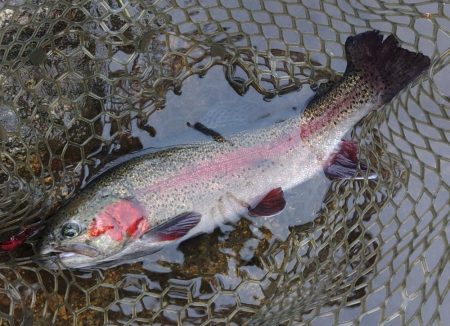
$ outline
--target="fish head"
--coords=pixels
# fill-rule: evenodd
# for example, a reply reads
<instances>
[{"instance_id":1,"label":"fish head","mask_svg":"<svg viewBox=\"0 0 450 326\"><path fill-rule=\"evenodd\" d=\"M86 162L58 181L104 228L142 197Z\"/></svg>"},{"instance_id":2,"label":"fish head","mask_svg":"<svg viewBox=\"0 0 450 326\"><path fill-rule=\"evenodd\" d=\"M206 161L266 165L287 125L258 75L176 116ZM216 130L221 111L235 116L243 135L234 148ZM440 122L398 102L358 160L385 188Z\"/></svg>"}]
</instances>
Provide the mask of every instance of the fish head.
<instances>
[{"instance_id":1,"label":"fish head","mask_svg":"<svg viewBox=\"0 0 450 326\"><path fill-rule=\"evenodd\" d=\"M70 268L76 268L96 265L101 262L109 260L113 257L118 255L132 242L140 237L148 228L146 217L140 204L133 197L120 196L113 192L94 194L88 192L74 199L54 216L44 232L44 236L39 248L39 253L46 258L58 258L63 265Z\"/></svg>"}]
</instances>

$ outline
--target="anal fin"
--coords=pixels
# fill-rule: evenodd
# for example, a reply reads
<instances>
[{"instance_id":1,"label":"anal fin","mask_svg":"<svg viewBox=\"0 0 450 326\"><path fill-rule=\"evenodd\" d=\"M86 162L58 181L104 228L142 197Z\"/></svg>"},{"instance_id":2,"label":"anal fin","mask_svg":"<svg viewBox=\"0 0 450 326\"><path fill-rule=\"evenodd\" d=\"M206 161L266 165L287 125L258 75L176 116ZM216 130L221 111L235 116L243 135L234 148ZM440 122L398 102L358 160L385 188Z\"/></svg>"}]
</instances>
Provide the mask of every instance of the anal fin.
<instances>
[{"instance_id":1,"label":"anal fin","mask_svg":"<svg viewBox=\"0 0 450 326\"><path fill-rule=\"evenodd\" d=\"M151 229L144 234L141 238L144 239L150 239L156 242L169 241L178 239L184 236L200 222L201 218L201 214L194 212L185 212Z\"/></svg>"},{"instance_id":2,"label":"anal fin","mask_svg":"<svg viewBox=\"0 0 450 326\"><path fill-rule=\"evenodd\" d=\"M260 202L254 207L249 209L249 216L269 216L274 215L282 211L286 204L283 191L281 187L272 189L272 190L264 196Z\"/></svg>"},{"instance_id":3,"label":"anal fin","mask_svg":"<svg viewBox=\"0 0 450 326\"><path fill-rule=\"evenodd\" d=\"M326 176L330 179L364 179L364 176L357 176L356 172L358 168L358 159L357 155L358 151L358 146L356 142L346 140L342 140L337 151L331 155L327 161L324 166L324 172ZM367 166L364 162L360 162L359 165L360 170L364 172L368 170ZM370 172L368 175L368 179L376 179L377 177L376 173Z\"/></svg>"}]
</instances>

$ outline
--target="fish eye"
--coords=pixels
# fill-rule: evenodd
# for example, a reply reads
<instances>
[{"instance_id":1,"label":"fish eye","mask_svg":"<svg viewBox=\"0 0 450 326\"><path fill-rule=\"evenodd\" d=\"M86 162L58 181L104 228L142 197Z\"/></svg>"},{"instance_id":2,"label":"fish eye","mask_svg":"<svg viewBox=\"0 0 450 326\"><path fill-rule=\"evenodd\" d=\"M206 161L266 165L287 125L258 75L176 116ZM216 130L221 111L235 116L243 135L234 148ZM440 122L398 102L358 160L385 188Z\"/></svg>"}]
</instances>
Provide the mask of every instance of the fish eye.
<instances>
[{"instance_id":1,"label":"fish eye","mask_svg":"<svg viewBox=\"0 0 450 326\"><path fill-rule=\"evenodd\" d=\"M72 222L68 222L64 224L61 229L61 235L65 238L70 238L68 239L75 237L80 234L81 229L80 225L78 223Z\"/></svg>"}]
</instances>

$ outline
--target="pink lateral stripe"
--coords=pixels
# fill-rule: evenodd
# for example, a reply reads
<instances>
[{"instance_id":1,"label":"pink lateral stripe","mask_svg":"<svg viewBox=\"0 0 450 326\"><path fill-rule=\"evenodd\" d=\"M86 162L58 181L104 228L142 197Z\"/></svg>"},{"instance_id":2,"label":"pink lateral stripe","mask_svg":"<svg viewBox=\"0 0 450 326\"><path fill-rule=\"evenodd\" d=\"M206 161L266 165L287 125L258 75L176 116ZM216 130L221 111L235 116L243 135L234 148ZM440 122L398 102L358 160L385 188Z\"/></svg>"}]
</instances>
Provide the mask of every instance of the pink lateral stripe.
<instances>
[{"instance_id":1,"label":"pink lateral stripe","mask_svg":"<svg viewBox=\"0 0 450 326\"><path fill-rule=\"evenodd\" d=\"M310 121L306 123L301 123L300 130L300 134L302 141L307 139L321 130L325 127L331 125L332 121L337 119L343 108L347 107L351 103L352 99L356 92L354 89L351 93L347 94L347 96L340 101L336 103L322 115L318 116L314 118Z\"/></svg>"},{"instance_id":2,"label":"pink lateral stripe","mask_svg":"<svg viewBox=\"0 0 450 326\"><path fill-rule=\"evenodd\" d=\"M158 192L173 187L181 187L192 183L199 179L207 180L219 174L226 174L238 168L251 165L263 160L272 159L276 160L277 157L291 149L301 145L302 141L310 137L328 125L339 116L343 108L347 107L352 100L356 90L354 90L345 97L336 103L324 114L315 118L308 123L300 123L299 128L275 141L249 148L240 148L233 152L224 154L220 154L210 161L193 167L187 168L181 171L176 175L162 180L148 187L144 187L136 190L143 192Z\"/></svg>"},{"instance_id":3,"label":"pink lateral stripe","mask_svg":"<svg viewBox=\"0 0 450 326\"><path fill-rule=\"evenodd\" d=\"M145 192L156 192L173 187L180 187L193 182L199 179L207 180L219 174L225 174L238 168L251 165L263 160L272 159L276 159L279 155L284 153L291 149L301 145L299 130L297 129L290 134L284 136L278 140L272 142L249 148L240 148L233 152L224 154L220 154L210 161L201 164L197 166L187 168L181 171L176 175L160 181L148 187L138 189L138 191Z\"/></svg>"}]
</instances>

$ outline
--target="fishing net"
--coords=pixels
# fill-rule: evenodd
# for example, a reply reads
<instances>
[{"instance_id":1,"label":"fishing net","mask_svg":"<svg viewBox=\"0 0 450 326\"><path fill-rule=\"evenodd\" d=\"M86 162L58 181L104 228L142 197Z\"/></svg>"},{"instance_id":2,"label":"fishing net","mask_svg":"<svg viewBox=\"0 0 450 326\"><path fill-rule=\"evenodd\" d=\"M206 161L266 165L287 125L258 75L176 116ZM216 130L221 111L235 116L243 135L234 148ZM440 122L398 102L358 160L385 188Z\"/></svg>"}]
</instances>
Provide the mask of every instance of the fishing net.
<instances>
[{"instance_id":1,"label":"fishing net","mask_svg":"<svg viewBox=\"0 0 450 326\"><path fill-rule=\"evenodd\" d=\"M104 270L49 270L35 258L33 240L14 251L0 255L0 324L113 325L238 325L411 324L416 325L447 324L450 319L449 205L450 179L450 111L449 106L450 6L441 1L411 0L382 1L378 0L274 1L217 0L155 1L145 0L89 1L8 0L0 2L0 197L1 239L7 239L26 227L50 218L63 200L72 196L108 163L131 152L159 144L150 140L161 131L151 118L165 108L168 91L179 94L191 75L204 76L212 66L220 65L230 86L240 95L254 89L266 100L339 77L346 67L343 46L347 37L372 28L396 35L404 47L432 57L432 69L417 82L400 93L385 109L367 117L351 134L361 145L360 157L381 177L374 181L337 181L330 183L319 208L307 221L299 222L297 209L285 211L291 222L285 236L276 236L276 225L271 227L242 219L231 231L199 236L180 245L184 259L172 261L161 255L157 264L135 263ZM289 200L302 201L293 194Z\"/></svg>"}]
</instances>

